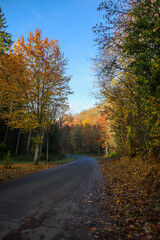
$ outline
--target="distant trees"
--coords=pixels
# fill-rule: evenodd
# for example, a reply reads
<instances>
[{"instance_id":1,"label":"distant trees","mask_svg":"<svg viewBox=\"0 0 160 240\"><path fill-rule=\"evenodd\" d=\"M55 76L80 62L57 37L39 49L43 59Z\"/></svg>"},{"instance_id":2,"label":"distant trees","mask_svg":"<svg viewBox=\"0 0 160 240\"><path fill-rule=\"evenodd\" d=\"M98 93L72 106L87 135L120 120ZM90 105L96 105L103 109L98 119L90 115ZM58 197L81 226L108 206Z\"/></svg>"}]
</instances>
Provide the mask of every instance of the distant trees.
<instances>
[{"instance_id":1,"label":"distant trees","mask_svg":"<svg viewBox=\"0 0 160 240\"><path fill-rule=\"evenodd\" d=\"M160 83L160 33L159 28L160 14L159 10L160 6L158 0L132 1L103 1L100 5L99 10L104 12L104 22L96 26L94 30L97 34L97 42L99 46L99 54L95 60L95 66L98 78L97 84L101 95L104 101L110 101L112 108L112 113L111 118L114 123L112 127L115 133L115 137L117 149L121 155L127 154L133 156L137 154L148 155L148 154L158 156L160 147L160 106L160 97L159 93Z\"/></svg>"},{"instance_id":2,"label":"distant trees","mask_svg":"<svg viewBox=\"0 0 160 240\"><path fill-rule=\"evenodd\" d=\"M104 110L104 106L100 105L100 106L89 109L85 111L82 111L81 113L74 116L67 115L62 118L61 134L62 138L61 143L62 150L65 152L84 153L103 153L105 150L107 155L111 154L110 153L115 151L114 136L114 135L111 131L110 126L111 122L108 118L108 114L101 113L102 109Z\"/></svg>"}]
</instances>

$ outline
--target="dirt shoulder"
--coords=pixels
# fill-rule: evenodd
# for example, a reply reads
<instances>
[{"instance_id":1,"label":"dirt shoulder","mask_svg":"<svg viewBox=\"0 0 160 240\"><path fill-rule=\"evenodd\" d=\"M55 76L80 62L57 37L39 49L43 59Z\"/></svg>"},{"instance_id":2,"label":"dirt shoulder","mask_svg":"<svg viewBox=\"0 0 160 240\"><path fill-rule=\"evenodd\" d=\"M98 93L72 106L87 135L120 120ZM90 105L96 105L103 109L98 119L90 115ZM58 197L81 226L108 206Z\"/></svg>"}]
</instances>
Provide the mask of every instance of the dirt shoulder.
<instances>
[{"instance_id":1,"label":"dirt shoulder","mask_svg":"<svg viewBox=\"0 0 160 240\"><path fill-rule=\"evenodd\" d=\"M13 179L14 179L30 174L34 173L51 168L54 168L61 165L65 164L74 160L75 160L75 158L71 158L67 160L69 161L63 160L65 161L53 162L39 162L38 166L31 162L21 163L7 164L9 165L5 167L5 166L1 164L0 167L0 183L5 182L7 182Z\"/></svg>"}]
</instances>

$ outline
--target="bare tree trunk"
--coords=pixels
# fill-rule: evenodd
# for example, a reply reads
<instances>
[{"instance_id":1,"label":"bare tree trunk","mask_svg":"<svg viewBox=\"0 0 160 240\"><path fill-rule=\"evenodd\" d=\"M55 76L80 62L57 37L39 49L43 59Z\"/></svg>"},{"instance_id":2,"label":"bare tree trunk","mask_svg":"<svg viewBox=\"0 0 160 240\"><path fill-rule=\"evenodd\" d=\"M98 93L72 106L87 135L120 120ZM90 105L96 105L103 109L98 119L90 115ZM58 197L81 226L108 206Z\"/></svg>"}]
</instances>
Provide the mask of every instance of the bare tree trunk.
<instances>
[{"instance_id":1,"label":"bare tree trunk","mask_svg":"<svg viewBox=\"0 0 160 240\"><path fill-rule=\"evenodd\" d=\"M6 144L8 132L9 126L7 125L5 133L4 142L4 144Z\"/></svg>"},{"instance_id":2,"label":"bare tree trunk","mask_svg":"<svg viewBox=\"0 0 160 240\"><path fill-rule=\"evenodd\" d=\"M48 134L48 130L47 132L47 137L46 150L46 162L48 162L49 158L48 153L49 143Z\"/></svg>"},{"instance_id":3,"label":"bare tree trunk","mask_svg":"<svg viewBox=\"0 0 160 240\"><path fill-rule=\"evenodd\" d=\"M106 145L105 150L105 154L107 157L108 153L108 147Z\"/></svg>"},{"instance_id":4,"label":"bare tree trunk","mask_svg":"<svg viewBox=\"0 0 160 240\"><path fill-rule=\"evenodd\" d=\"M40 150L41 144L42 139L41 138L42 134L40 129L37 131L36 144L34 158L34 162L37 166L38 162L38 159Z\"/></svg>"},{"instance_id":5,"label":"bare tree trunk","mask_svg":"<svg viewBox=\"0 0 160 240\"><path fill-rule=\"evenodd\" d=\"M19 147L20 134L20 130L22 129L19 129L17 143L15 155L17 156Z\"/></svg>"},{"instance_id":6,"label":"bare tree trunk","mask_svg":"<svg viewBox=\"0 0 160 240\"><path fill-rule=\"evenodd\" d=\"M29 156L29 150L31 138L32 130L30 130L29 133L28 137L27 150L27 159Z\"/></svg>"},{"instance_id":7,"label":"bare tree trunk","mask_svg":"<svg viewBox=\"0 0 160 240\"><path fill-rule=\"evenodd\" d=\"M42 135L40 147L39 153L40 152L41 154L43 145L44 135L44 128L42 131Z\"/></svg>"},{"instance_id":8,"label":"bare tree trunk","mask_svg":"<svg viewBox=\"0 0 160 240\"><path fill-rule=\"evenodd\" d=\"M37 166L38 163L38 159L39 151L40 144L38 143L36 143L35 153L34 158L34 162Z\"/></svg>"}]
</instances>

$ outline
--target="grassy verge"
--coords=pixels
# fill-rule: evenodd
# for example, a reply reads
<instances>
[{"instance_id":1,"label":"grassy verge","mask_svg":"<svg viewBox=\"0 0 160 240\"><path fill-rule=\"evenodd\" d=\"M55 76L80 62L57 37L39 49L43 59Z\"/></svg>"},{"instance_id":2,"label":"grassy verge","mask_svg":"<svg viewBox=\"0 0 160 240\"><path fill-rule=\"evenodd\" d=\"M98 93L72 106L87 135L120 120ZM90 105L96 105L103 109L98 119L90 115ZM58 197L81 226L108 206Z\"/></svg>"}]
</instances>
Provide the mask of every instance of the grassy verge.
<instances>
[{"instance_id":1,"label":"grassy verge","mask_svg":"<svg viewBox=\"0 0 160 240\"><path fill-rule=\"evenodd\" d=\"M10 161L6 166L5 163L1 163L0 166L0 183L3 182L9 181L9 180L18 178L19 177L33 173L44 170L49 168L53 168L58 166L75 160L75 158L71 157L67 157L58 161L46 163L47 162L42 161L37 165L34 164L33 161L27 161L22 159L22 163L18 158L17 162L16 159L14 161Z\"/></svg>"},{"instance_id":2,"label":"grassy verge","mask_svg":"<svg viewBox=\"0 0 160 240\"><path fill-rule=\"evenodd\" d=\"M108 205L107 204L108 196L112 196L112 202L110 205L110 218L115 222L114 228L119 231L121 237L117 239L128 239L137 240L141 239L146 240L156 240L160 239L160 163L156 163L152 161L144 161L139 157L132 159L125 157L119 160L111 159L99 159L100 164L103 175L104 181L103 198L104 204Z\"/></svg>"}]
</instances>

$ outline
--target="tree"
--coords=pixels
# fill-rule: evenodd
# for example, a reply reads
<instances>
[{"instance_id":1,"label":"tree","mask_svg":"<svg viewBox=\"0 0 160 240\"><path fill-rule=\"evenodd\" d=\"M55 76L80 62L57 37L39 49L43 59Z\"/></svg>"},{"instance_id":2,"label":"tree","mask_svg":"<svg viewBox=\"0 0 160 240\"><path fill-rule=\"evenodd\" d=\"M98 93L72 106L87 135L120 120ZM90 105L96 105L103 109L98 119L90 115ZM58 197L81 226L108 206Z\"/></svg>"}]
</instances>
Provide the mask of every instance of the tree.
<instances>
[{"instance_id":1,"label":"tree","mask_svg":"<svg viewBox=\"0 0 160 240\"><path fill-rule=\"evenodd\" d=\"M53 119L58 108L65 106L68 96L71 92L69 86L70 77L66 75L66 70L67 62L60 50L58 41L50 40L42 37L42 33L40 30L36 30L34 35L30 31L28 41L26 43L23 36L13 45L14 52L10 51L9 55L2 56L1 61L1 73L5 95L2 102L4 110L3 118L8 119L7 122L12 128L20 128L24 131L29 131L33 128L36 132L36 136L34 140L36 145L35 150L34 162L37 163L39 150L43 135L44 130L48 128ZM5 110L4 106L9 108L8 103L12 109L10 112Z\"/></svg>"},{"instance_id":2,"label":"tree","mask_svg":"<svg viewBox=\"0 0 160 240\"><path fill-rule=\"evenodd\" d=\"M105 21L95 28L98 36L96 40L99 47L99 54L95 62L98 79L97 84L103 100L111 103L112 108L113 130L115 131L116 143L121 154L128 154L132 156L141 152L143 154L154 153L158 154L160 145L159 125L160 119L159 106L160 102L159 97L160 56L159 43L159 1L154 0L134 1L120 0L122 1L103 1L98 10L105 12L104 17Z\"/></svg>"},{"instance_id":3,"label":"tree","mask_svg":"<svg viewBox=\"0 0 160 240\"><path fill-rule=\"evenodd\" d=\"M0 55L8 51L8 50L12 43L11 36L12 38L11 34L6 32L6 28L8 27L6 24L6 20L4 16L4 13L2 13L2 10L0 6ZM3 141L5 145L7 137L8 131L8 126L6 127L5 136L3 140ZM3 91L0 87L0 111L1 109L1 100L3 96ZM3 120L2 122L1 120L1 128L3 128L4 124ZM1 140L2 142L2 139Z\"/></svg>"},{"instance_id":4,"label":"tree","mask_svg":"<svg viewBox=\"0 0 160 240\"><path fill-rule=\"evenodd\" d=\"M127 32L123 46L125 52L128 58L132 58L128 66L135 76L136 83L137 83L139 88L138 95L140 95L144 113L144 117L146 141L146 146L150 153L157 155L159 151L160 147L160 118L159 120L160 112L160 50L160 34L159 30L160 22L160 2L156 0L144 0L134 5L129 13L130 21L126 23L125 31Z\"/></svg>"},{"instance_id":5,"label":"tree","mask_svg":"<svg viewBox=\"0 0 160 240\"><path fill-rule=\"evenodd\" d=\"M160 35L159 31L160 19L160 11L159 9L160 5L159 1L155 0L151 1L152 0L147 0L139 2L135 5L129 13L130 21L126 22L125 31L127 33L124 43L123 47L125 52L127 53L127 57L133 58L129 65L133 72L138 78L137 80L140 86L143 84L143 87L148 86L149 90L152 95L159 95L159 91L160 59Z\"/></svg>"},{"instance_id":6,"label":"tree","mask_svg":"<svg viewBox=\"0 0 160 240\"><path fill-rule=\"evenodd\" d=\"M6 18L4 16L4 12L3 14L2 9L0 6L0 54L1 54L7 51L12 44L11 36L12 38L11 34L6 32L6 28L8 27L6 24Z\"/></svg>"}]
</instances>

